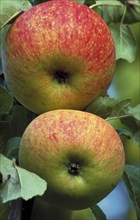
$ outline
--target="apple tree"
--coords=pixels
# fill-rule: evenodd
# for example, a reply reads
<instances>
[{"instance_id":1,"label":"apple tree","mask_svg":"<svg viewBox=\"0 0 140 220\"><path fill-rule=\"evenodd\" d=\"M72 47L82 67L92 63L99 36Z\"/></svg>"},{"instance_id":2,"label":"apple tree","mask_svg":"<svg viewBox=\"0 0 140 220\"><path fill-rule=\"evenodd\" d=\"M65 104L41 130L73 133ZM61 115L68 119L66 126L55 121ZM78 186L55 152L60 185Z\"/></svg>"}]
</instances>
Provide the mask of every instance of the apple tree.
<instances>
[{"instance_id":1,"label":"apple tree","mask_svg":"<svg viewBox=\"0 0 140 220\"><path fill-rule=\"evenodd\" d=\"M116 54L116 64L114 76L110 86L102 96L99 96L85 108L82 111L97 115L113 126L122 140L126 157L125 168L122 180L132 202L134 214L132 218L140 219L140 140L139 138L140 134L140 58L139 50L140 46L139 40L140 34L140 0L74 0L85 5L100 15L110 29L115 44ZM39 176L19 166L19 147L23 133L27 127L38 115L38 114L28 109L19 102L15 98L8 87L4 74L4 69L2 65L2 53L0 55L0 219L7 220L14 218L15 220L26 219L34 220L39 219L38 211L42 213L42 219L46 219L46 215L51 216L50 220L60 219L69 220L108 219L106 214L102 209L99 204L95 204L87 209L83 210L70 212L62 207L62 209L45 204L40 198L47 189L47 182ZM3 43L10 27L24 12L35 6L48 0L10 0L6 1L0 0L0 47L1 53L3 47Z\"/></svg>"}]
</instances>

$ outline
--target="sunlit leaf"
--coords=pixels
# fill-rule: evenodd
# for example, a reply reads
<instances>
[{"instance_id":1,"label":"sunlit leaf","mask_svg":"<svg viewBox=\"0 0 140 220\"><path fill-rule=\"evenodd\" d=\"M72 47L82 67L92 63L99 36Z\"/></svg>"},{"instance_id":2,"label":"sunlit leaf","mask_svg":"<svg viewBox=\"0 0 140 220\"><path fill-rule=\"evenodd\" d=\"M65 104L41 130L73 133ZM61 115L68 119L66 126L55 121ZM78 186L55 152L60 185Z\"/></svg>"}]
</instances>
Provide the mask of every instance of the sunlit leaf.
<instances>
[{"instance_id":1,"label":"sunlit leaf","mask_svg":"<svg viewBox=\"0 0 140 220\"><path fill-rule=\"evenodd\" d=\"M2 175L3 182L2 185L0 193L2 198L3 203L20 198L24 198L22 199L27 200L37 195L43 195L44 191L45 192L47 185L45 181L35 174L19 167L16 165L14 160L10 160L1 154L0 155L0 172Z\"/></svg>"},{"instance_id":2,"label":"sunlit leaf","mask_svg":"<svg viewBox=\"0 0 140 220\"><path fill-rule=\"evenodd\" d=\"M0 29L4 27L6 24L10 22L10 20L15 18L22 12L28 9L32 6L30 2L27 0L0 0L0 4L1 8L0 13Z\"/></svg>"},{"instance_id":3,"label":"sunlit leaf","mask_svg":"<svg viewBox=\"0 0 140 220\"><path fill-rule=\"evenodd\" d=\"M116 59L124 59L131 63L135 60L136 56L136 50L137 48L136 41L132 32L129 26L119 23L114 23L109 26L113 36L116 48Z\"/></svg>"},{"instance_id":4,"label":"sunlit leaf","mask_svg":"<svg viewBox=\"0 0 140 220\"><path fill-rule=\"evenodd\" d=\"M138 105L132 108L133 107L129 107L129 114L135 118L136 119L140 121L140 104L138 104Z\"/></svg>"},{"instance_id":5,"label":"sunlit leaf","mask_svg":"<svg viewBox=\"0 0 140 220\"><path fill-rule=\"evenodd\" d=\"M117 0L96 0L96 5L108 5L106 6L115 5L119 5L119 6L123 4L119 1Z\"/></svg>"}]
</instances>

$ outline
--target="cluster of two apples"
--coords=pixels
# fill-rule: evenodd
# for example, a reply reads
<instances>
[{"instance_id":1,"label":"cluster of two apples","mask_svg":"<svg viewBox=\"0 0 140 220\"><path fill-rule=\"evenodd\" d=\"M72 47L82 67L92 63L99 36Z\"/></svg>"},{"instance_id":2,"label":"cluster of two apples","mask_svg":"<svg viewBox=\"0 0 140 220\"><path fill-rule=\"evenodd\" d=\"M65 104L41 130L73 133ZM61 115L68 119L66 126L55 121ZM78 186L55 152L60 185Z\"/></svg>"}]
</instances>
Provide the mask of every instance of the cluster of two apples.
<instances>
[{"instance_id":1,"label":"cluster of two apples","mask_svg":"<svg viewBox=\"0 0 140 220\"><path fill-rule=\"evenodd\" d=\"M8 86L16 99L26 107L32 111L40 115L29 124L24 133L21 140L19 156L20 165L28 170L34 172L46 180L48 184L48 188L43 198L50 204L72 210L82 209L87 208L103 199L118 183L122 176L124 167L124 153L121 141L115 130L103 119L95 115L83 111L94 99L106 91L112 80L115 64L115 49L113 40L110 32L107 26L100 16L88 7L77 2L65 0L54 0L33 7L19 16L12 25L5 39L2 56L3 69Z\"/></svg>"}]
</instances>

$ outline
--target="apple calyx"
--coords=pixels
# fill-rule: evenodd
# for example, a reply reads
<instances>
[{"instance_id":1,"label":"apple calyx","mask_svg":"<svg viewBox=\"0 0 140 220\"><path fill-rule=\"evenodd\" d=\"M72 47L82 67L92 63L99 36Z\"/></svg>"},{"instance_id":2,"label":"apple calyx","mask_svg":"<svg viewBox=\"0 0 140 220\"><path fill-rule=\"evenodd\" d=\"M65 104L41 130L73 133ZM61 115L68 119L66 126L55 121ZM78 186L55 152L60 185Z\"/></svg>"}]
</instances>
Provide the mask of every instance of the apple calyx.
<instances>
[{"instance_id":1,"label":"apple calyx","mask_svg":"<svg viewBox=\"0 0 140 220\"><path fill-rule=\"evenodd\" d=\"M79 175L80 171L80 165L79 164L74 162L70 162L68 166L68 170L69 174L74 175Z\"/></svg>"},{"instance_id":2,"label":"apple calyx","mask_svg":"<svg viewBox=\"0 0 140 220\"><path fill-rule=\"evenodd\" d=\"M56 81L60 84L64 84L67 83L67 82L69 78L69 73L62 70L59 70L54 72L54 77Z\"/></svg>"}]
</instances>

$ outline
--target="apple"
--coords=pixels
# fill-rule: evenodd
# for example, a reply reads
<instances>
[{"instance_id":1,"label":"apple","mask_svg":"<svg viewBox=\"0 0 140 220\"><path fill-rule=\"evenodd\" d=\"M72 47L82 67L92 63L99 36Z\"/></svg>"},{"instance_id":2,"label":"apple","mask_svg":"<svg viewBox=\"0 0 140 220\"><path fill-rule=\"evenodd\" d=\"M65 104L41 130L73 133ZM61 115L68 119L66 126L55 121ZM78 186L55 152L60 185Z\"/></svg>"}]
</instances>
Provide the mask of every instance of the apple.
<instances>
[{"instance_id":1,"label":"apple","mask_svg":"<svg viewBox=\"0 0 140 220\"><path fill-rule=\"evenodd\" d=\"M72 216L71 220L96 220L96 219L93 213L92 214L92 210L89 208L81 210L76 210L72 212Z\"/></svg>"},{"instance_id":2,"label":"apple","mask_svg":"<svg viewBox=\"0 0 140 220\"><path fill-rule=\"evenodd\" d=\"M116 61L115 60L115 48L113 39L109 28L100 16L90 8L78 2L65 0L54 0L36 5L20 15L11 26L11 27L6 36L2 51L2 62L3 70L7 84L13 95L18 101L30 110L39 114L52 110L59 109L73 109L82 110L98 96L105 93L112 81Z\"/></svg>"},{"instance_id":3,"label":"apple","mask_svg":"<svg viewBox=\"0 0 140 220\"><path fill-rule=\"evenodd\" d=\"M123 137L121 138L124 146L125 152L126 163L129 164L136 165L140 165L140 145L133 139L128 139L125 137Z\"/></svg>"},{"instance_id":4,"label":"apple","mask_svg":"<svg viewBox=\"0 0 140 220\"><path fill-rule=\"evenodd\" d=\"M43 197L44 200L50 204L56 206L71 210L85 209L98 202L113 190L120 180L123 174L125 161L124 150L122 143L115 129L105 120L97 116L87 112L75 110L62 109L60 110L55 110L44 113L34 119L25 130L21 139L19 154L19 162L22 167L30 171L35 173L47 181L48 187Z\"/></svg>"},{"instance_id":5,"label":"apple","mask_svg":"<svg viewBox=\"0 0 140 220\"><path fill-rule=\"evenodd\" d=\"M140 165L140 145L132 138L130 139L123 135L120 136L120 137L122 141L124 147L125 153L125 159L127 164L138 165ZM122 129L130 131L129 130L129 128L123 124L121 122L119 119L113 119L115 120L111 120L107 122L110 123L114 129ZM130 132L131 134L131 131Z\"/></svg>"}]
</instances>

